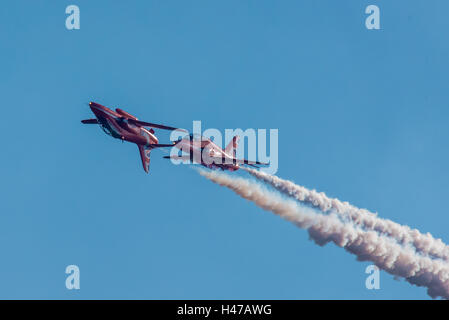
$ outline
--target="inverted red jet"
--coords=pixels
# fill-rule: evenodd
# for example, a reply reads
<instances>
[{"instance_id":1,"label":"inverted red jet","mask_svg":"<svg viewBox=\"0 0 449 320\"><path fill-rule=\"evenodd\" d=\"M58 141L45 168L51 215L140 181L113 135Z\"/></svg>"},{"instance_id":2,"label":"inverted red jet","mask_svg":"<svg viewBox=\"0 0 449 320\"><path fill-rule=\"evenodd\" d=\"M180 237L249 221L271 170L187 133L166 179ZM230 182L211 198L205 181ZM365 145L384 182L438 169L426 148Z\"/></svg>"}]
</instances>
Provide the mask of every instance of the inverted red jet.
<instances>
[{"instance_id":1,"label":"inverted red jet","mask_svg":"<svg viewBox=\"0 0 449 320\"><path fill-rule=\"evenodd\" d=\"M97 119L92 119L82 120L81 122L85 124L99 124L103 131L107 134L115 138L134 143L138 146L144 170L149 173L150 153L153 148L164 147L174 146L171 144L158 144L158 140L152 127L167 130L175 130L186 131L181 129L142 121L140 121L134 116L118 108L114 111L106 107L94 102L90 102L89 105L92 111L95 115ZM151 127L149 130L144 127Z\"/></svg>"}]
</instances>

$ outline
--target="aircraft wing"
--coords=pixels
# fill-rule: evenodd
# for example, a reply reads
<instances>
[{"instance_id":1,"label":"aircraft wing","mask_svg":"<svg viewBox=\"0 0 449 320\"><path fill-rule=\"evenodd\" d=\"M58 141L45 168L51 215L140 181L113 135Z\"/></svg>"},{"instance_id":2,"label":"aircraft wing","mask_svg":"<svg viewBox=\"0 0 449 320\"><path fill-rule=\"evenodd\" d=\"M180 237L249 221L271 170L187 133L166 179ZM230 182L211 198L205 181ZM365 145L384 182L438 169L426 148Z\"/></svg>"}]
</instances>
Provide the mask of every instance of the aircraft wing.
<instances>
[{"instance_id":1,"label":"aircraft wing","mask_svg":"<svg viewBox=\"0 0 449 320\"><path fill-rule=\"evenodd\" d=\"M138 145L139 150L143 167L146 173L150 172L149 171L150 159L150 151L152 150L141 145Z\"/></svg>"},{"instance_id":2,"label":"aircraft wing","mask_svg":"<svg viewBox=\"0 0 449 320\"><path fill-rule=\"evenodd\" d=\"M212 160L217 163L221 163L226 164L226 163L231 161L232 159L232 163L239 164L246 164L251 166L256 167L256 165L269 165L269 163L265 163L257 161L252 161L245 159L239 159L233 158L233 159L222 157L211 157Z\"/></svg>"},{"instance_id":3,"label":"aircraft wing","mask_svg":"<svg viewBox=\"0 0 449 320\"><path fill-rule=\"evenodd\" d=\"M151 123L133 119L128 119L128 122L137 126L152 127L167 130L177 130L186 132L186 130L168 126L157 124Z\"/></svg>"},{"instance_id":4,"label":"aircraft wing","mask_svg":"<svg viewBox=\"0 0 449 320\"><path fill-rule=\"evenodd\" d=\"M191 158L190 155L183 155L181 156L163 156L163 158L167 159L171 159L181 161L185 163L189 163L191 162Z\"/></svg>"},{"instance_id":5,"label":"aircraft wing","mask_svg":"<svg viewBox=\"0 0 449 320\"><path fill-rule=\"evenodd\" d=\"M269 165L269 163L267 163L256 161L252 161L245 159L236 159L238 163L246 164L254 166L252 165Z\"/></svg>"},{"instance_id":6,"label":"aircraft wing","mask_svg":"<svg viewBox=\"0 0 449 320\"><path fill-rule=\"evenodd\" d=\"M155 148L171 147L175 146L175 144L174 143L172 144L152 144L148 147L152 149Z\"/></svg>"}]
</instances>

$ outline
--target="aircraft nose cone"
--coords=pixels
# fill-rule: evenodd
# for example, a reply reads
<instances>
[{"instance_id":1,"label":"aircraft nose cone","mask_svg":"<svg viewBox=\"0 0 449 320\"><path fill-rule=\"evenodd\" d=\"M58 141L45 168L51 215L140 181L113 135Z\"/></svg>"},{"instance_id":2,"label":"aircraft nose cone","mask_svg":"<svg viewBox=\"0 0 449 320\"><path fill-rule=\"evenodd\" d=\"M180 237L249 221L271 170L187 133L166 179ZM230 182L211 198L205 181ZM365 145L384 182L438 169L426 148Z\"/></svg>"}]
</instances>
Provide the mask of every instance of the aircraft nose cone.
<instances>
[{"instance_id":1,"label":"aircraft nose cone","mask_svg":"<svg viewBox=\"0 0 449 320\"><path fill-rule=\"evenodd\" d=\"M102 115L102 110L95 104L97 103L91 102L90 101L89 106L92 111L97 117Z\"/></svg>"}]
</instances>

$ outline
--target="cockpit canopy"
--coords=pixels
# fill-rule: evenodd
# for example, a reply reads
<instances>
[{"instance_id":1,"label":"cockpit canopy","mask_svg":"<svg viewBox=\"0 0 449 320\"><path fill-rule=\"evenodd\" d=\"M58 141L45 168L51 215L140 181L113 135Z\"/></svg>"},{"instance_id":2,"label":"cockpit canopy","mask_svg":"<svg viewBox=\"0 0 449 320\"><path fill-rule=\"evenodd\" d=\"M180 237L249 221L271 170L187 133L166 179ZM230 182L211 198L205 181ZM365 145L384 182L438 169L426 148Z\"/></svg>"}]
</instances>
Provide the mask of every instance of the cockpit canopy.
<instances>
[{"instance_id":1,"label":"cockpit canopy","mask_svg":"<svg viewBox=\"0 0 449 320\"><path fill-rule=\"evenodd\" d=\"M113 136L111 131L109 127L104 125L105 124L100 124L100 126L104 132L108 135Z\"/></svg>"}]
</instances>

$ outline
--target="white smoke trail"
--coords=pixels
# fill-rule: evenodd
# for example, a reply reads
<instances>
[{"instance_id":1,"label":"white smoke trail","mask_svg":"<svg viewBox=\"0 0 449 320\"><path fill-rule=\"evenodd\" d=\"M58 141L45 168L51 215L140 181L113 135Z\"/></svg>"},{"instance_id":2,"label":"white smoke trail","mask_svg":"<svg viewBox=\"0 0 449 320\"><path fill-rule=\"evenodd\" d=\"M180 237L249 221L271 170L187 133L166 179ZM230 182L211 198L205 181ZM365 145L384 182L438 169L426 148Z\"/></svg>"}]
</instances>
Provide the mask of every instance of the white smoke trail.
<instances>
[{"instance_id":1,"label":"white smoke trail","mask_svg":"<svg viewBox=\"0 0 449 320\"><path fill-rule=\"evenodd\" d=\"M381 234L375 231L367 231L351 222L343 222L336 213L321 214L315 209L303 206L295 200L284 199L281 195L263 188L255 182L221 173L199 170L200 174L213 182L230 189L242 197L253 202L263 209L268 210L294 223L303 229L307 229L310 236L317 244L322 245L332 242L339 246L344 248L349 252L355 254L360 261L371 261L384 270L393 275L405 278L411 284L427 287L427 292L432 298L441 297L449 300L449 265L441 259L433 259L428 256L424 256L416 252L413 247L400 244L394 239Z\"/></svg>"},{"instance_id":2,"label":"white smoke trail","mask_svg":"<svg viewBox=\"0 0 449 320\"><path fill-rule=\"evenodd\" d=\"M346 202L342 202L337 199L330 199L322 192L318 193L316 190L311 190L287 180L248 168L243 168L250 174L260 180L270 185L282 193L296 199L297 200L318 208L323 212L335 212L367 230L372 230L391 237L395 239L400 243L406 245L413 245L420 253L429 255L431 257L449 260L449 247L440 239L435 239L430 233L424 234L420 233L417 229L411 229L410 227L402 225L387 219L383 219L365 209L360 209Z\"/></svg>"}]
</instances>

